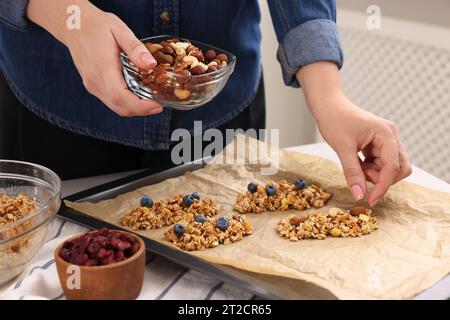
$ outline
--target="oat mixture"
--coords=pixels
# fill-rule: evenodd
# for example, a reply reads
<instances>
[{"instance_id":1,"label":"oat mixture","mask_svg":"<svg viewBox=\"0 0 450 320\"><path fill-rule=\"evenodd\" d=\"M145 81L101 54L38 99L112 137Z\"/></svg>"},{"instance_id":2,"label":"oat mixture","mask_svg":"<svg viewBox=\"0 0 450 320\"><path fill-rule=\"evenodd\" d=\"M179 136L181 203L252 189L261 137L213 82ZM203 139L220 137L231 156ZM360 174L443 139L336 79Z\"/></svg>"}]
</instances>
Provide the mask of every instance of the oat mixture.
<instances>
[{"instance_id":1,"label":"oat mixture","mask_svg":"<svg viewBox=\"0 0 450 320\"><path fill-rule=\"evenodd\" d=\"M378 222L377 218L371 215L371 210L363 207L356 207L349 210L344 210L337 208L333 208L329 209L328 213L319 212L304 216L297 215L291 217L287 220L279 220L277 231L279 235L292 241L296 241L306 239L324 239L328 236L337 237L356 237L372 233L378 229Z\"/></svg>"},{"instance_id":2,"label":"oat mixture","mask_svg":"<svg viewBox=\"0 0 450 320\"><path fill-rule=\"evenodd\" d=\"M164 234L165 240L174 244L179 248L187 251L202 250L232 243L242 240L244 237L253 233L253 228L246 218L235 214L231 219L225 217L215 218L199 216L193 221L176 224L167 228Z\"/></svg>"},{"instance_id":3,"label":"oat mixture","mask_svg":"<svg viewBox=\"0 0 450 320\"><path fill-rule=\"evenodd\" d=\"M148 205L142 201L147 197L142 198L140 204L128 210L121 219L121 224L134 230L149 230L159 228L176 223L181 220L192 221L196 215L212 216L217 213L217 206L213 199L208 198L202 199L192 198L192 195L182 196L184 195L178 195L161 200L154 203L150 198Z\"/></svg>"},{"instance_id":4,"label":"oat mixture","mask_svg":"<svg viewBox=\"0 0 450 320\"><path fill-rule=\"evenodd\" d=\"M235 202L234 209L241 213L261 213L267 211L284 211L289 209L304 210L312 207L319 208L325 205L332 195L316 185L309 185L303 180L297 180L293 185L284 180L277 184L272 182L265 186L257 185L254 183L250 183L246 192L238 195Z\"/></svg>"},{"instance_id":5,"label":"oat mixture","mask_svg":"<svg viewBox=\"0 0 450 320\"><path fill-rule=\"evenodd\" d=\"M17 196L10 196L0 193L0 226L15 222L28 215L34 212L36 207L35 199L31 198L26 194L24 193Z\"/></svg>"}]
</instances>

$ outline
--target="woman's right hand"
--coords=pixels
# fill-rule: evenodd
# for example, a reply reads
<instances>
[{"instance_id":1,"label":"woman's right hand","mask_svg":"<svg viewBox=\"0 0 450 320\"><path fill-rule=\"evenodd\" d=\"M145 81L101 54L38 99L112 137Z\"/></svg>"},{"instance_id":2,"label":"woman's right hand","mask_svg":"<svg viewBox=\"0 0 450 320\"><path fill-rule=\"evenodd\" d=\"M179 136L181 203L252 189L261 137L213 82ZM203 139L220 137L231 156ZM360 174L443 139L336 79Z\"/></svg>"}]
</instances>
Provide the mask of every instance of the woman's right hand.
<instances>
[{"instance_id":1,"label":"woman's right hand","mask_svg":"<svg viewBox=\"0 0 450 320\"><path fill-rule=\"evenodd\" d=\"M162 112L162 107L153 100L141 100L129 90L123 78L120 57L121 49L125 52L133 63L141 69L148 70L156 66L156 61L143 44L138 40L130 29L118 17L113 14L102 11L86 0L30 0L27 12L28 18L47 30L68 47L76 67L88 92L97 97L114 112L121 116L142 116L156 114ZM80 14L81 20L80 29L70 29L66 27L67 7L76 3L80 8Z\"/></svg>"}]
</instances>

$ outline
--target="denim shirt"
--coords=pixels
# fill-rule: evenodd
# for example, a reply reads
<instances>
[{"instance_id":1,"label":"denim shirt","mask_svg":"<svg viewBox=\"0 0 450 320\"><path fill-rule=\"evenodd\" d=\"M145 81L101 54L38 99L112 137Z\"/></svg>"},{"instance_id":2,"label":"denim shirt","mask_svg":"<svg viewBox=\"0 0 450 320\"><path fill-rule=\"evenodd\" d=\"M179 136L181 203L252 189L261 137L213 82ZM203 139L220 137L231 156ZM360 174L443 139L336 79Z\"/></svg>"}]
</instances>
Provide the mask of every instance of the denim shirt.
<instances>
[{"instance_id":1,"label":"denim shirt","mask_svg":"<svg viewBox=\"0 0 450 320\"><path fill-rule=\"evenodd\" d=\"M148 150L169 149L171 132L175 128L185 128L192 131L194 120L202 120L204 129L220 126L235 117L250 103L256 92L261 73L260 41L260 12L257 0L153 0L126 0L90 1L102 10L114 13L126 23L139 39L160 34L170 34L207 43L234 53L238 57L234 73L221 93L205 106L189 111L177 111L165 108L161 114L144 117L121 118L115 114L100 101L85 90L68 50L45 30L29 21L25 15L28 0L0 0L0 68L16 96L28 108L48 121L73 132ZM280 63L282 78L287 86L299 87L295 74L301 66L318 61L333 61L341 68L343 59L339 36L335 22L336 10L334 0L268 0L269 6L279 45L277 58ZM168 13L169 20L160 18L162 12Z\"/></svg>"}]
</instances>

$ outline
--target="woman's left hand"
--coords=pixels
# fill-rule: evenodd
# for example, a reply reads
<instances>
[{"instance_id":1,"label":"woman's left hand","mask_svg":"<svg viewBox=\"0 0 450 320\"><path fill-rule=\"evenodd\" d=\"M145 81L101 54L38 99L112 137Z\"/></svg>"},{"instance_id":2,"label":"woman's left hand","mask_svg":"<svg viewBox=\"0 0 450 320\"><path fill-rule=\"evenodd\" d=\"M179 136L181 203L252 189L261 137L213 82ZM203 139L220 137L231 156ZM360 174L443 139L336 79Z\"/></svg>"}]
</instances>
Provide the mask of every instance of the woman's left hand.
<instances>
[{"instance_id":1,"label":"woman's left hand","mask_svg":"<svg viewBox=\"0 0 450 320\"><path fill-rule=\"evenodd\" d=\"M394 123L374 115L356 106L342 93L338 79L336 66L330 63L325 62L306 66L300 73L299 79L302 84L309 106L315 118L322 136L338 155L341 162L346 180L355 200L363 199L367 193L367 180L376 184L368 196L369 205L374 206L388 190L390 186L411 174L411 165L404 147L399 138L398 132ZM364 154L364 159L360 159L358 152ZM308 68L316 65L317 68Z\"/></svg>"}]
</instances>

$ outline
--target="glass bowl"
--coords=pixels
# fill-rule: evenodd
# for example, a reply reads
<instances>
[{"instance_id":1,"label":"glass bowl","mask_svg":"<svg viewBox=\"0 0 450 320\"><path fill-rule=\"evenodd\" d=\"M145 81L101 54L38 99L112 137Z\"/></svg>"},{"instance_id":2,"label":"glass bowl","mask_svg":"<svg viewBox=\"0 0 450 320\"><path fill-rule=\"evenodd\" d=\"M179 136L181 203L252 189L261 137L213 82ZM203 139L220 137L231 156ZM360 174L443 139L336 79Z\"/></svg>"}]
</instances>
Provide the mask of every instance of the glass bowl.
<instances>
[{"instance_id":1,"label":"glass bowl","mask_svg":"<svg viewBox=\"0 0 450 320\"><path fill-rule=\"evenodd\" d=\"M165 81L157 84L154 82L144 84L145 77L149 75L153 72L161 71L158 66L153 70L147 73L143 73L132 63L124 52L121 53L121 59L123 70L123 74L128 87L132 92L141 98L155 100L163 106L181 110L187 110L199 107L205 104L214 98L223 89L234 69L236 62L236 58L233 54L218 48L196 41L168 35L161 35L140 40L144 43L157 43L171 39L176 38L183 42L187 41L199 48L204 52L211 49L215 51L217 55L223 53L227 55L228 59L228 64L224 67L216 71L199 75L194 75L186 76L174 71L164 71L165 75ZM188 98L179 99L180 93L187 93Z\"/></svg>"},{"instance_id":2,"label":"glass bowl","mask_svg":"<svg viewBox=\"0 0 450 320\"><path fill-rule=\"evenodd\" d=\"M54 218L60 206L61 196L61 180L54 172L42 166L30 163L10 160L0 160L0 193L10 196L16 196L24 192L36 200L36 211L12 223L0 226L0 285L7 282L21 273L27 264L35 255L42 246L46 238L49 226L49 222Z\"/></svg>"}]
</instances>

